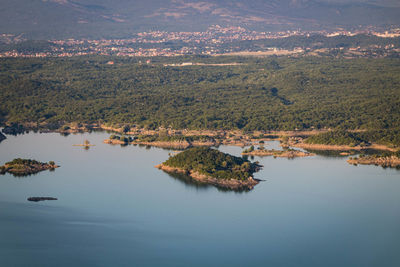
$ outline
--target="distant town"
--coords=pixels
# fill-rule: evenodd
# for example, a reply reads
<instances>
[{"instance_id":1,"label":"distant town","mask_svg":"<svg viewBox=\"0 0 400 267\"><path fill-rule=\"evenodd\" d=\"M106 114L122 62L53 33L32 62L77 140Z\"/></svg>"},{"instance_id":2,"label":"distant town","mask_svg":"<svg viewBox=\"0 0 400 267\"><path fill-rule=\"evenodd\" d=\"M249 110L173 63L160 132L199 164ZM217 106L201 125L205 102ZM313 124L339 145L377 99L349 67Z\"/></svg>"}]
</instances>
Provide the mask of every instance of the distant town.
<instances>
[{"instance_id":1,"label":"distant town","mask_svg":"<svg viewBox=\"0 0 400 267\"><path fill-rule=\"evenodd\" d=\"M400 54L399 40L400 36L400 28L392 28L388 30L377 29L372 27L359 30L349 31L341 28L335 31L305 31L263 32L251 31L241 27L223 27L215 25L202 32L174 32L154 31L137 33L130 39L103 39L99 40L79 39L36 41L24 40L23 35L1 34L0 39L2 46L0 50L0 57L67 57L87 55L94 55L140 57L147 57L164 56L168 57L186 55L289 55L293 56L305 54L310 55L336 55L340 52L343 56L354 57L361 57L365 56L374 57L396 56ZM324 40L336 39L337 43L327 45L318 38L325 38ZM367 42L353 41L359 36L367 38ZM284 43L279 40L289 39L289 44Z\"/></svg>"}]
</instances>

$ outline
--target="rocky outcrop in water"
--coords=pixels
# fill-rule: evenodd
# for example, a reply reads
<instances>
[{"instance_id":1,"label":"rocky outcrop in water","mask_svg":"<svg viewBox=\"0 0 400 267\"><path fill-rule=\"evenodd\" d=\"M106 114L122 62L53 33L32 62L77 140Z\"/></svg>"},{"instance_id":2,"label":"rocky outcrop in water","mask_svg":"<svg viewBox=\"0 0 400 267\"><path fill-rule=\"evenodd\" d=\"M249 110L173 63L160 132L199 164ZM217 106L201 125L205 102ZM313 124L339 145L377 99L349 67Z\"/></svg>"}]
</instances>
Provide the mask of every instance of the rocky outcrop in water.
<instances>
[{"instance_id":1,"label":"rocky outcrop in water","mask_svg":"<svg viewBox=\"0 0 400 267\"><path fill-rule=\"evenodd\" d=\"M6 136L0 132L0 142L1 142L6 139Z\"/></svg>"},{"instance_id":2,"label":"rocky outcrop in water","mask_svg":"<svg viewBox=\"0 0 400 267\"><path fill-rule=\"evenodd\" d=\"M387 167L394 168L400 168L400 158L396 156L361 156L359 157L351 158L347 161L349 164L358 165L358 164L365 165L372 165L381 166L385 168Z\"/></svg>"},{"instance_id":3,"label":"rocky outcrop in water","mask_svg":"<svg viewBox=\"0 0 400 267\"><path fill-rule=\"evenodd\" d=\"M57 198L51 197L30 197L26 200L33 202L37 202L51 200L58 200Z\"/></svg>"}]
</instances>

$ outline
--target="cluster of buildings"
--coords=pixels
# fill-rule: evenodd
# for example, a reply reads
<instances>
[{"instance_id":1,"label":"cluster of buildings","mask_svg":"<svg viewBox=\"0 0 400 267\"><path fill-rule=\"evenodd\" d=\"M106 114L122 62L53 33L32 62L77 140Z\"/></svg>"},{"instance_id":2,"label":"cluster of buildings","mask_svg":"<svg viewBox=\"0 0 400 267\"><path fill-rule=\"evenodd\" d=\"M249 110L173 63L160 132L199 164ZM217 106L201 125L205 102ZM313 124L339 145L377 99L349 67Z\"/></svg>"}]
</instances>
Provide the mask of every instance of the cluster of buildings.
<instances>
[{"instance_id":1,"label":"cluster of buildings","mask_svg":"<svg viewBox=\"0 0 400 267\"><path fill-rule=\"evenodd\" d=\"M359 34L367 34L382 37L400 37L400 28L395 28L383 31L378 31L374 28L352 31L352 32L341 29L332 32L322 31L317 31L309 32L301 31L263 32L251 31L241 27L223 27L215 25L202 32L176 32L154 31L138 33L131 38L125 39L101 39L97 40L83 39L52 40L48 42L51 49L38 52L33 52L28 50L14 49L7 51L0 51L0 57L67 57L85 55L109 55L139 57L193 55L205 55L226 54L244 51L243 47L239 45L241 41L250 41L285 38L293 36L309 36L317 34L328 37L332 37L341 35L352 36ZM15 36L4 34L0 36L0 42L6 40L10 43L15 42L21 42L21 36ZM267 49L279 52L280 48L272 47ZM394 47L387 46L386 48L382 47L379 49L390 49ZM353 49L358 51L358 47Z\"/></svg>"}]
</instances>

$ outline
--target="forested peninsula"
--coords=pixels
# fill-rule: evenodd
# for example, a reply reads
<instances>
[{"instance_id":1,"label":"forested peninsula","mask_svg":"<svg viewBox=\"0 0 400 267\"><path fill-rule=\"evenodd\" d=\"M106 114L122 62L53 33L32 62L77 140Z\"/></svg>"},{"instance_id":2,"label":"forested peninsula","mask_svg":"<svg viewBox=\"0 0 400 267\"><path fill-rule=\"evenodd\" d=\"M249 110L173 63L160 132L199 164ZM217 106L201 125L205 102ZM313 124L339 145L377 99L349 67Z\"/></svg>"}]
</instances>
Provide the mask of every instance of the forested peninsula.
<instances>
[{"instance_id":1,"label":"forested peninsula","mask_svg":"<svg viewBox=\"0 0 400 267\"><path fill-rule=\"evenodd\" d=\"M69 58L26 58L22 59L0 58L0 121L3 126L22 125L26 128L66 132L76 129L88 130L92 128L113 129L124 127L139 129L143 131L157 131L161 129L225 131L225 141L232 131L239 131L251 138L254 132L260 132L265 135L278 131L319 131L322 135L305 141L306 136L296 135L303 139L302 144L314 145L323 144L339 145L344 144L354 147L362 147L376 144L397 149L400 145L399 135L400 123L400 74L400 58L356 58L350 59L322 57L270 57L266 58L246 57L213 57L203 56L164 58L153 58L150 64L144 64L145 58L85 56ZM238 65L218 66L194 65L183 67L174 67L165 65L182 62L203 63L238 63ZM332 132L335 136L326 136L324 132Z\"/></svg>"}]
</instances>

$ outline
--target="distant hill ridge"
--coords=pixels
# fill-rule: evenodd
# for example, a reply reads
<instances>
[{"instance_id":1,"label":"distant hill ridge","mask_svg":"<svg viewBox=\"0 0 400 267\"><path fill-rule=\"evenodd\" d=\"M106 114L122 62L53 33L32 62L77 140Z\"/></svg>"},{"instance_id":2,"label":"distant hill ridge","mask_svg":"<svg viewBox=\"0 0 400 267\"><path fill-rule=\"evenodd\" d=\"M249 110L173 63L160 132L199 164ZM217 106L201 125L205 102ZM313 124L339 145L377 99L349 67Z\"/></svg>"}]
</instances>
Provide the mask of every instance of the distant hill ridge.
<instances>
[{"instance_id":1,"label":"distant hill ridge","mask_svg":"<svg viewBox=\"0 0 400 267\"><path fill-rule=\"evenodd\" d=\"M244 26L251 29L260 30L313 29L331 29L337 27L351 27L361 25L379 26L384 25L400 25L400 4L392 0L371 1L311 0L254 0L250 1L240 0L206 0L200 1L186 0L63 0L17 0L13 1L3 1L0 11L0 33L23 34L25 38L34 39L73 38L122 38L127 37L137 32L152 30L183 31L201 31L214 24L238 26Z\"/></svg>"}]
</instances>

